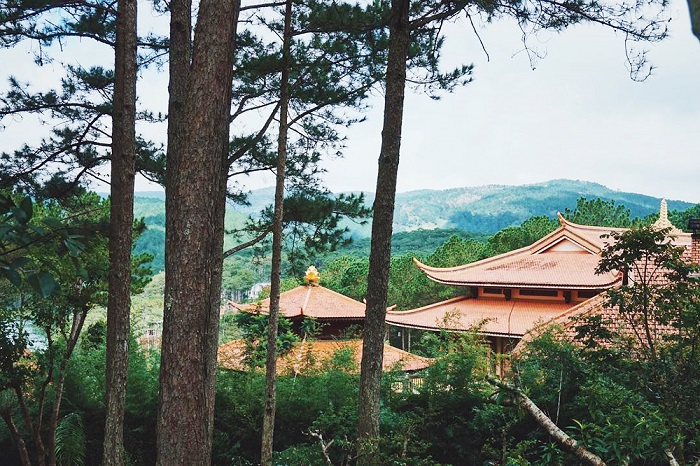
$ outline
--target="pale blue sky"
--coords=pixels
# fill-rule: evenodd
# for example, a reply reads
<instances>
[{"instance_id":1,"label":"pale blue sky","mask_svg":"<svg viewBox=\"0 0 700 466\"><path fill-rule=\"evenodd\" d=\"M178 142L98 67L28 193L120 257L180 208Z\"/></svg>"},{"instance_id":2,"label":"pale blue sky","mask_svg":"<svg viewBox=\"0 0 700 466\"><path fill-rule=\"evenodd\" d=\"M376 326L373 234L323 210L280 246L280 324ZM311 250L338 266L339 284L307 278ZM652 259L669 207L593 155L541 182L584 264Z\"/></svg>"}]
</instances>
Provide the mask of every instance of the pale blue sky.
<instances>
[{"instance_id":1,"label":"pale blue sky","mask_svg":"<svg viewBox=\"0 0 700 466\"><path fill-rule=\"evenodd\" d=\"M520 43L520 29L513 23L502 20L479 30L489 54L489 61L465 21L449 29L444 56L452 66L462 61L475 64L474 82L437 101L408 92L407 96L398 191L496 184L525 184L563 177L602 183L610 188L700 203L700 42L691 35L686 2L675 0L670 4L671 37L663 43L650 46L649 58L656 68L652 77L640 84L631 80L625 66L624 39L599 26L579 25L560 34L542 33L532 41L545 56L533 71ZM349 129L345 158L327 162L326 184L334 191L374 190L382 120L382 95L376 94L365 122ZM46 87L61 71L56 63L36 73L26 46L15 50L0 52L1 88L9 72ZM12 150L22 142L35 140L43 131L32 118L1 121L0 150ZM164 112L167 95L167 77L149 71L138 84L142 104ZM87 65L112 59L108 51L85 42L65 49ZM273 184L272 174L248 180L251 189ZM153 137L164 137L164 127L149 129ZM138 189L153 189L140 182ZM147 22L164 20L152 16Z\"/></svg>"},{"instance_id":2,"label":"pale blue sky","mask_svg":"<svg viewBox=\"0 0 700 466\"><path fill-rule=\"evenodd\" d=\"M649 58L657 68L649 79L642 83L631 81L626 68L623 38L598 26L581 25L560 34L541 35L541 48L548 55L532 70L519 42L519 30L515 24L496 23L481 32L490 57L488 62L472 33L464 39L447 40L449 57L460 57L475 64L474 82L436 102L422 96L408 95L407 100L398 186L399 191L494 184L525 184L560 178L580 179L600 183L614 189L700 203L700 42L691 35L686 3L674 0L671 4L671 38L650 47ZM342 190L359 189L374 190L381 125L381 102L378 102L367 122L351 130L346 159L328 164L330 184Z\"/></svg>"}]
</instances>

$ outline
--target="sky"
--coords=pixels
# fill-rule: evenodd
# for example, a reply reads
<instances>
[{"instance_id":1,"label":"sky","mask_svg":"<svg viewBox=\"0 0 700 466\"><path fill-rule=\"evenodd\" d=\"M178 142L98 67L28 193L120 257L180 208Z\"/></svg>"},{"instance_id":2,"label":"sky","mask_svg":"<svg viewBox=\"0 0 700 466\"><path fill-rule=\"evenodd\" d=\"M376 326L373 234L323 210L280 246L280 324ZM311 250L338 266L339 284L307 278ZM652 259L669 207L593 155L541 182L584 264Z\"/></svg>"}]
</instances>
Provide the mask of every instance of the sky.
<instances>
[{"instance_id":1,"label":"sky","mask_svg":"<svg viewBox=\"0 0 700 466\"><path fill-rule=\"evenodd\" d=\"M579 26L558 34L541 34L537 46L546 55L533 70L519 40L520 31L515 24L499 22L479 31L491 60L486 57L473 33L447 35L445 57L474 64L473 82L438 101L407 92L398 184L398 192L429 188L434 189L495 184L519 185L564 178L602 183L612 189L700 203L700 41L691 35L686 2L671 2L671 37L662 43L650 45L649 59L656 68L652 76L642 83L631 81L626 65L624 38L598 26ZM328 164L328 183L336 190L375 190L383 105L379 97L366 122L350 130L346 158Z\"/></svg>"},{"instance_id":2,"label":"sky","mask_svg":"<svg viewBox=\"0 0 700 466\"><path fill-rule=\"evenodd\" d=\"M398 192L494 184L519 185L564 178L596 182L617 190L700 203L700 42L691 35L686 2L675 0L670 3L670 38L661 43L648 45L650 62L656 67L651 77L642 83L631 80L626 65L624 38L600 26L579 25L559 33L541 33L530 41L543 56L533 69L520 40L521 33L515 23L503 20L477 28L488 57L470 26L462 20L447 30L443 56L445 69L464 63L474 63L473 82L435 100L407 90L398 185ZM324 182L331 191L375 191L384 97L376 91L365 121L348 129L344 158L325 162ZM56 63L37 75L26 47L0 53L0 74L14 73L40 85L51 80L51 69L60 72ZM42 133L34 119L26 118L0 121L0 150L10 150ZM167 96L167 74L148 72L139 83L139 99L143 104L164 110ZM104 53L86 43L72 53L92 60ZM250 189L274 184L274 177L270 174L249 180ZM158 189L140 179L137 190ZM112 56L104 54L106 64Z\"/></svg>"}]
</instances>

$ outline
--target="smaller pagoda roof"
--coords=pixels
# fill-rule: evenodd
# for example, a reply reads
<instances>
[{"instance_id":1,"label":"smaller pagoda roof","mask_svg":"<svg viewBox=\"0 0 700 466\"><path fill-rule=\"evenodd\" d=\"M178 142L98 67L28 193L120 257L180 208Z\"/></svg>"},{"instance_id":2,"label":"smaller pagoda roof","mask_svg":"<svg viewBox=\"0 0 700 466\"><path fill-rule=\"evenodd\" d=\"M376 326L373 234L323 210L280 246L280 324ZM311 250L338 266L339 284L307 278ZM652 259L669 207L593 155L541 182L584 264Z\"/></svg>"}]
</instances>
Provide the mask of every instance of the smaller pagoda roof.
<instances>
[{"instance_id":1,"label":"smaller pagoda roof","mask_svg":"<svg viewBox=\"0 0 700 466\"><path fill-rule=\"evenodd\" d=\"M358 371L361 362L363 341L358 339L350 340L324 340L304 341L296 344L290 352L277 358L277 374L303 374L312 372L321 368L328 363L336 352L345 349L350 349ZM397 369L406 372L412 372L424 369L431 365L434 360L409 353L384 343L383 371L387 372ZM243 371L247 369L243 362L245 355L245 342L241 340L235 340L218 347L218 362L220 367L231 370Z\"/></svg>"},{"instance_id":2,"label":"smaller pagoda roof","mask_svg":"<svg viewBox=\"0 0 700 466\"><path fill-rule=\"evenodd\" d=\"M292 318L304 316L320 319L364 319L366 304L319 285L310 284L300 286L280 294L280 313L287 318ZM244 305L231 303L231 305L242 311L253 312L257 310L264 313L269 313L270 299L268 298L257 303Z\"/></svg>"},{"instance_id":3,"label":"smaller pagoda roof","mask_svg":"<svg viewBox=\"0 0 700 466\"><path fill-rule=\"evenodd\" d=\"M478 328L479 333L494 336L504 336L521 337L540 323L550 320L564 313L573 306L569 303L555 301L549 302L525 300L514 300L459 297L408 311L387 311L386 320L388 324L405 327L433 330L461 331Z\"/></svg>"}]
</instances>

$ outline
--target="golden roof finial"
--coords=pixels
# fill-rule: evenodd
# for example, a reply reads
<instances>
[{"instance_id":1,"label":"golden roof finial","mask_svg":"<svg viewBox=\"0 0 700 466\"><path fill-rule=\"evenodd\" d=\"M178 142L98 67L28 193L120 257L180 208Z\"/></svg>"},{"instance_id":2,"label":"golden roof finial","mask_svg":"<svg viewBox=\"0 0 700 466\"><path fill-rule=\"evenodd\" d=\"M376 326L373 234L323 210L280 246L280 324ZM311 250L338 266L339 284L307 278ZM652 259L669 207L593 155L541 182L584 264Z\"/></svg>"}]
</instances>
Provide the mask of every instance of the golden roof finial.
<instances>
[{"instance_id":1,"label":"golden roof finial","mask_svg":"<svg viewBox=\"0 0 700 466\"><path fill-rule=\"evenodd\" d=\"M308 267L305 274L304 279L309 285L318 285L318 284L320 280L320 276L318 271L315 266L311 265L313 266Z\"/></svg>"},{"instance_id":2,"label":"golden roof finial","mask_svg":"<svg viewBox=\"0 0 700 466\"><path fill-rule=\"evenodd\" d=\"M663 229L670 228L669 234L678 234L683 232L673 225L668 218L668 212L667 201L662 198L661 203L659 217L657 221L652 224L655 229Z\"/></svg>"}]
</instances>

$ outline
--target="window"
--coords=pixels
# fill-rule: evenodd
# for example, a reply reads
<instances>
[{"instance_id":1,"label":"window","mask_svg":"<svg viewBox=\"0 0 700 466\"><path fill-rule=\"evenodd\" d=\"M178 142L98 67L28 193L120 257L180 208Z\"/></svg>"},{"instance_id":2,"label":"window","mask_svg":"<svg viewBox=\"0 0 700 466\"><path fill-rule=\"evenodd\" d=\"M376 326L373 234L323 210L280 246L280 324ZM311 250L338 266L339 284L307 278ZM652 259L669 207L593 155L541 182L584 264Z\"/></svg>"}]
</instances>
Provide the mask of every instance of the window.
<instances>
[{"instance_id":1,"label":"window","mask_svg":"<svg viewBox=\"0 0 700 466\"><path fill-rule=\"evenodd\" d=\"M558 290L536 289L519 289L519 296L526 296L547 297L558 297Z\"/></svg>"},{"instance_id":2,"label":"window","mask_svg":"<svg viewBox=\"0 0 700 466\"><path fill-rule=\"evenodd\" d=\"M580 299L588 299L593 297L597 295L599 292L598 290L580 290L576 293Z\"/></svg>"}]
</instances>

